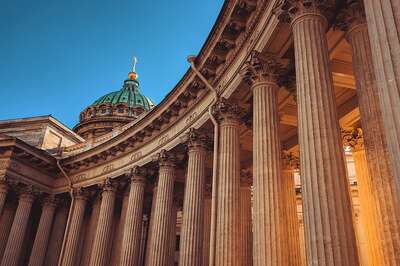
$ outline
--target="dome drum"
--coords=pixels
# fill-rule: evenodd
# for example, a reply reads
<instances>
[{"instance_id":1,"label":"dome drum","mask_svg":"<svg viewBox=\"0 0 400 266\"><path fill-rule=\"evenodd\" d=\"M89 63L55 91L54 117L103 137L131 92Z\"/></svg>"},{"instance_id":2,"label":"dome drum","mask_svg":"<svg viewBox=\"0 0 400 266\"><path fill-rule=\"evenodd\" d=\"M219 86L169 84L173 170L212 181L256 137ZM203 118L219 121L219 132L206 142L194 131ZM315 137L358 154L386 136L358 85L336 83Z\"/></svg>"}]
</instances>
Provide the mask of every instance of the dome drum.
<instances>
[{"instance_id":1,"label":"dome drum","mask_svg":"<svg viewBox=\"0 0 400 266\"><path fill-rule=\"evenodd\" d=\"M149 111L154 107L154 103L140 92L139 83L136 79L129 79L124 82L123 86L120 90L109 93L97 99L95 102L80 113L80 121L73 130L85 138L96 137L109 132L114 128L130 122L136 119L142 114Z\"/></svg>"}]
</instances>

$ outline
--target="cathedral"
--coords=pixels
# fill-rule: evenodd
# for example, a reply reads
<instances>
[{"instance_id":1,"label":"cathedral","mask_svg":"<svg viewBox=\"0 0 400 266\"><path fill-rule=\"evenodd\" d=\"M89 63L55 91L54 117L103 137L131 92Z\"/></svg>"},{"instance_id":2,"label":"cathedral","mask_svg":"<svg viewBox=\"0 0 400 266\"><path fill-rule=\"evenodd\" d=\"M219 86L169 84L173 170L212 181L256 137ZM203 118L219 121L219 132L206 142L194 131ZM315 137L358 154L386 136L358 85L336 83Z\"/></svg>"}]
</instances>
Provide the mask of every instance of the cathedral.
<instances>
[{"instance_id":1,"label":"cathedral","mask_svg":"<svg viewBox=\"0 0 400 266\"><path fill-rule=\"evenodd\" d=\"M396 0L226 0L208 37L197 56L188 56L188 70L162 101L156 105L145 95L134 66L120 88L96 99L79 114L79 122L72 130L50 115L0 121L0 266L86 266L304 266L309 265L332 266L400 266L400 2Z\"/></svg>"}]
</instances>

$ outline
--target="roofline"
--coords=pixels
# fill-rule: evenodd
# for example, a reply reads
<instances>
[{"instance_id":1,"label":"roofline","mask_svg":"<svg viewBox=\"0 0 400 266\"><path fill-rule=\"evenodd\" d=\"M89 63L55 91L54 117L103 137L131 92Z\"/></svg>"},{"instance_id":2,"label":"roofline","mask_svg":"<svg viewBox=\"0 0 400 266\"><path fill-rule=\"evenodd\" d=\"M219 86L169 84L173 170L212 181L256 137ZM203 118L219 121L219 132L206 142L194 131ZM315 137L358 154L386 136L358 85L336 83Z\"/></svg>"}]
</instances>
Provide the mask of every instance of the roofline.
<instances>
[{"instance_id":1,"label":"roofline","mask_svg":"<svg viewBox=\"0 0 400 266\"><path fill-rule=\"evenodd\" d=\"M11 123L17 123L28 122L33 123L43 121L50 121L51 124L67 134L69 136L80 143L85 141L82 137L77 134L71 129L60 121L51 115L43 115L41 116L37 116L20 118L10 119L0 120L0 126L4 124Z\"/></svg>"}]
</instances>

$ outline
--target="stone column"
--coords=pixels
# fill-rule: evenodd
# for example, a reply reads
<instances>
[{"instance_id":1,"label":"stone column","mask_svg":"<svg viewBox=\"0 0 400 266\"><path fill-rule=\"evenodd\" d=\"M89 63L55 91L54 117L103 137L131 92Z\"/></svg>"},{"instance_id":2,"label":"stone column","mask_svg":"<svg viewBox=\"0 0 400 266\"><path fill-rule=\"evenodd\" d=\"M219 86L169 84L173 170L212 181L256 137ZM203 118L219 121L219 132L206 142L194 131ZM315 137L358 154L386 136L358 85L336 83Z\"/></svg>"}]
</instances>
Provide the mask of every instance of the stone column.
<instances>
[{"instance_id":1,"label":"stone column","mask_svg":"<svg viewBox=\"0 0 400 266\"><path fill-rule=\"evenodd\" d=\"M112 183L111 179L106 179L103 185L102 192L101 196L102 196L98 223L92 249L90 262L89 265L96 266L108 265L109 254L109 250L108 250L113 222L114 209L115 205L116 191L116 186Z\"/></svg>"},{"instance_id":2,"label":"stone column","mask_svg":"<svg viewBox=\"0 0 400 266\"><path fill-rule=\"evenodd\" d=\"M400 106L400 5L398 0L364 0L367 24L368 24L369 40L371 45L372 57L377 85L381 109L383 116L384 128L394 175L397 185L397 194L400 198L400 164L397 162L400 157L400 114L399 110Z\"/></svg>"},{"instance_id":3,"label":"stone column","mask_svg":"<svg viewBox=\"0 0 400 266\"><path fill-rule=\"evenodd\" d=\"M158 159L159 163L159 175L156 196L154 205L155 209L153 214L154 218L153 218L150 238L146 266L168 266L170 259L170 233L171 213L173 210L173 195L175 175L175 157L170 153L164 150L162 150L159 155Z\"/></svg>"},{"instance_id":4,"label":"stone column","mask_svg":"<svg viewBox=\"0 0 400 266\"><path fill-rule=\"evenodd\" d=\"M34 196L31 188L28 188L22 192L19 196L18 206L16 212L14 219L8 239L5 251L1 262L1 266L11 266L18 265L22 249L24 239L29 220L30 211L34 200Z\"/></svg>"},{"instance_id":5,"label":"stone column","mask_svg":"<svg viewBox=\"0 0 400 266\"><path fill-rule=\"evenodd\" d=\"M144 170L136 166L132 171L128 205L127 210L123 235L120 265L128 266L131 265L138 265L139 258L141 234L142 226L143 208L144 200L144 193L146 180L144 176Z\"/></svg>"},{"instance_id":6,"label":"stone column","mask_svg":"<svg viewBox=\"0 0 400 266\"><path fill-rule=\"evenodd\" d=\"M80 236L83 226L85 210L88 198L86 192L79 188L74 193L74 201L71 207L72 209L70 220L67 228L65 234L65 245L62 251L60 261L60 266L75 266L77 262L78 249Z\"/></svg>"},{"instance_id":7,"label":"stone column","mask_svg":"<svg viewBox=\"0 0 400 266\"><path fill-rule=\"evenodd\" d=\"M204 205L203 226L203 266L209 266L210 244L211 222L211 211L212 199L211 188L211 184L207 184L206 186L205 193Z\"/></svg>"},{"instance_id":8,"label":"stone column","mask_svg":"<svg viewBox=\"0 0 400 266\"><path fill-rule=\"evenodd\" d=\"M45 257L51 230L55 211L56 207L56 201L54 195L51 195L44 199L41 217L39 223L36 234L29 261L29 266L39 266L43 265Z\"/></svg>"},{"instance_id":9,"label":"stone column","mask_svg":"<svg viewBox=\"0 0 400 266\"><path fill-rule=\"evenodd\" d=\"M277 92L279 88L277 84L277 80L279 76L283 71L283 62L271 55L262 55L255 51L253 51L244 73L244 78L250 85L253 92L253 166L254 210L254 237L253 241L254 255L254 266L269 265L282 265L283 261L282 254L283 243L284 239L280 236L283 224L279 220L279 214L281 198L279 188L280 177L281 173L279 127L277 97Z\"/></svg>"},{"instance_id":10,"label":"stone column","mask_svg":"<svg viewBox=\"0 0 400 266\"><path fill-rule=\"evenodd\" d=\"M380 232L382 236L382 247L386 261L385 265L400 265L400 203L396 188L396 181L392 173L386 138L384 134L383 118L379 101L378 89L375 76L372 59L372 53L369 40L366 21L364 16L362 0L351 2L342 12L339 16L339 25L342 30L346 31L346 38L351 45L353 66L357 87L357 91L361 120L362 131L364 139L365 151L368 163L370 181L372 181L371 191L376 202L374 212L379 213L378 218Z\"/></svg>"},{"instance_id":11,"label":"stone column","mask_svg":"<svg viewBox=\"0 0 400 266\"><path fill-rule=\"evenodd\" d=\"M217 220L215 242L216 240L215 259L215 265L222 266L234 266L242 264L239 251L241 247L240 242L240 174L239 120L240 110L236 104L229 103L227 99L221 98L216 104L213 111L219 122L219 130L220 134L219 138L218 157L218 174Z\"/></svg>"},{"instance_id":12,"label":"stone column","mask_svg":"<svg viewBox=\"0 0 400 266\"><path fill-rule=\"evenodd\" d=\"M3 209L3 213L1 214L0 225L0 258L2 258L5 250L8 238L12 225L15 213L16 207L16 203L13 199L13 201L9 202L5 205Z\"/></svg>"},{"instance_id":13,"label":"stone column","mask_svg":"<svg viewBox=\"0 0 400 266\"><path fill-rule=\"evenodd\" d=\"M146 247L148 230L149 219L147 214L144 214L142 220L142 226L140 242L140 251L139 256L138 265L142 266L144 263L144 259Z\"/></svg>"},{"instance_id":14,"label":"stone column","mask_svg":"<svg viewBox=\"0 0 400 266\"><path fill-rule=\"evenodd\" d=\"M252 230L252 214L251 193L252 177L250 172L246 171L241 171L240 194L240 226L241 242L242 246L241 249L242 265L251 266L253 265L253 256L252 243L253 239Z\"/></svg>"},{"instance_id":15,"label":"stone column","mask_svg":"<svg viewBox=\"0 0 400 266\"><path fill-rule=\"evenodd\" d=\"M352 216L352 208L340 134L334 94L332 76L329 65L328 47L326 36L327 20L325 15L332 10L331 1L305 0L286 1L276 9L281 20L290 21L294 39L297 91L299 138L304 216L305 234L308 264L318 265L358 265L358 255Z\"/></svg>"},{"instance_id":16,"label":"stone column","mask_svg":"<svg viewBox=\"0 0 400 266\"><path fill-rule=\"evenodd\" d=\"M66 206L62 206L66 203L64 203L56 212L51 234L47 251L45 263L46 266L57 266L62 244L63 238L67 221L68 215L68 210Z\"/></svg>"},{"instance_id":17,"label":"stone column","mask_svg":"<svg viewBox=\"0 0 400 266\"><path fill-rule=\"evenodd\" d=\"M295 192L294 173L295 169L298 169L299 165L299 159L290 153L284 152L283 155L282 165L281 186L281 192L283 197L282 202L282 208L283 212L282 216L282 220L285 225L284 236L286 240L286 246L284 255L285 257L286 265L297 266L301 266L302 262L300 246L299 233L299 224L297 212L296 191Z\"/></svg>"},{"instance_id":18,"label":"stone column","mask_svg":"<svg viewBox=\"0 0 400 266\"><path fill-rule=\"evenodd\" d=\"M172 208L170 224L170 231L169 246L169 261L168 265L173 266L175 265L175 258L176 246L177 224L177 213L179 209L178 206L177 201L178 200L174 199L174 203Z\"/></svg>"},{"instance_id":19,"label":"stone column","mask_svg":"<svg viewBox=\"0 0 400 266\"><path fill-rule=\"evenodd\" d=\"M3 208L5 204L8 190L8 186L5 179L4 181L1 177L0 180L0 216L1 216Z\"/></svg>"},{"instance_id":20,"label":"stone column","mask_svg":"<svg viewBox=\"0 0 400 266\"><path fill-rule=\"evenodd\" d=\"M180 253L179 266L202 266L203 231L204 207L205 172L206 142L205 136L197 130L191 129L187 135L188 157L187 173L184 197L183 212L183 217L180 242Z\"/></svg>"},{"instance_id":21,"label":"stone column","mask_svg":"<svg viewBox=\"0 0 400 266\"><path fill-rule=\"evenodd\" d=\"M375 210L379 210L377 201L373 193L373 188L372 179L369 170L366 154L364 147L364 141L361 129L356 129L351 131L343 131L343 139L344 145L351 148L355 166L358 190L358 196L360 203L360 221L365 229L368 260L371 265L387 265L387 259L383 254L383 245L382 236L380 232L380 228L378 214Z\"/></svg>"},{"instance_id":22,"label":"stone column","mask_svg":"<svg viewBox=\"0 0 400 266\"><path fill-rule=\"evenodd\" d=\"M146 254L145 265L148 266L148 259L147 259L150 253L150 243L152 242L151 238L153 234L154 216L156 199L157 185L158 184L154 184L153 189L152 199L151 203L150 216L149 227L147 235L146 251L145 254Z\"/></svg>"}]
</instances>

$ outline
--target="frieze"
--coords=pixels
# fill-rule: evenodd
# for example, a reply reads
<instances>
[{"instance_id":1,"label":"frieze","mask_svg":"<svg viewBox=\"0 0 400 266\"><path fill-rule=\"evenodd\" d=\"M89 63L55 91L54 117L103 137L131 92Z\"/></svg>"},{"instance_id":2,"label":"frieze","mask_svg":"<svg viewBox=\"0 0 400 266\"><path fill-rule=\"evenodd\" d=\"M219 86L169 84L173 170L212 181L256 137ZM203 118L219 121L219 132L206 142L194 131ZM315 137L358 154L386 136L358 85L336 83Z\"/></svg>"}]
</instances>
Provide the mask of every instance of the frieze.
<instances>
[{"instance_id":1,"label":"frieze","mask_svg":"<svg viewBox=\"0 0 400 266\"><path fill-rule=\"evenodd\" d=\"M112 171L114 168L113 164L109 164L109 165L104 166L102 170L102 173L106 173Z\"/></svg>"},{"instance_id":2,"label":"frieze","mask_svg":"<svg viewBox=\"0 0 400 266\"><path fill-rule=\"evenodd\" d=\"M131 162L139 160L142 156L142 152L140 151L133 153L130 158L130 161L133 161Z\"/></svg>"}]
</instances>

